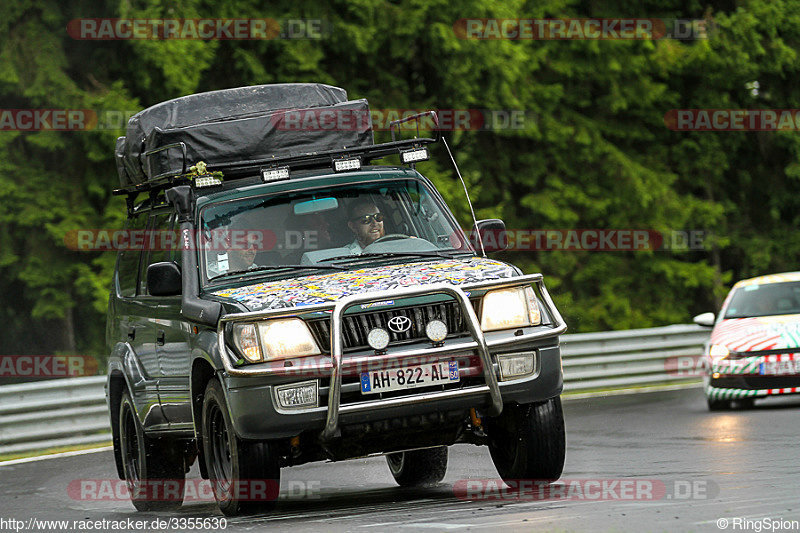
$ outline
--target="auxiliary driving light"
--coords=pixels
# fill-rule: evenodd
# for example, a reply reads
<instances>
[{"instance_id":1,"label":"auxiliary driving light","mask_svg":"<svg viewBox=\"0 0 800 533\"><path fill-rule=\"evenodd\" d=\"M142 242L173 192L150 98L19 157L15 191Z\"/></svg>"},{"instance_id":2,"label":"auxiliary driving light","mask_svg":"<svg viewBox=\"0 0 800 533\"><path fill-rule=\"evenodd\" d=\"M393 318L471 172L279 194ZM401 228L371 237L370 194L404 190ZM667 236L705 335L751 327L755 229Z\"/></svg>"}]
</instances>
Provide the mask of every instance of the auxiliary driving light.
<instances>
[{"instance_id":1,"label":"auxiliary driving light","mask_svg":"<svg viewBox=\"0 0 800 533\"><path fill-rule=\"evenodd\" d=\"M351 158L349 159L339 159L333 161L333 167L335 172L341 172L351 170L359 170L361 167L361 162L360 158Z\"/></svg>"},{"instance_id":2,"label":"auxiliary driving light","mask_svg":"<svg viewBox=\"0 0 800 533\"><path fill-rule=\"evenodd\" d=\"M276 393L280 406L287 409L309 407L316 407L318 404L318 382L315 380L297 384L285 385L276 387Z\"/></svg>"},{"instance_id":3,"label":"auxiliary driving light","mask_svg":"<svg viewBox=\"0 0 800 533\"><path fill-rule=\"evenodd\" d=\"M370 347L371 347L377 351L382 351L388 346L390 338L389 333L385 329L379 328L375 328L370 330L367 336L367 341Z\"/></svg>"},{"instance_id":4,"label":"auxiliary driving light","mask_svg":"<svg viewBox=\"0 0 800 533\"><path fill-rule=\"evenodd\" d=\"M222 181L218 178L211 176L206 176L204 177L199 177L194 179L194 184L196 188L200 188L214 186L222 185Z\"/></svg>"},{"instance_id":5,"label":"auxiliary driving light","mask_svg":"<svg viewBox=\"0 0 800 533\"><path fill-rule=\"evenodd\" d=\"M404 164L415 163L415 162L424 161L429 159L429 154L427 148L418 148L401 152L401 159Z\"/></svg>"},{"instance_id":6,"label":"auxiliary driving light","mask_svg":"<svg viewBox=\"0 0 800 533\"><path fill-rule=\"evenodd\" d=\"M442 342L446 337L448 333L447 327L445 323L440 320L432 320L426 325L425 330L426 335L432 342L437 343Z\"/></svg>"},{"instance_id":7,"label":"auxiliary driving light","mask_svg":"<svg viewBox=\"0 0 800 533\"><path fill-rule=\"evenodd\" d=\"M289 167L277 167L275 168L267 168L261 170L262 181L267 182L277 181L282 180L289 179Z\"/></svg>"},{"instance_id":8,"label":"auxiliary driving light","mask_svg":"<svg viewBox=\"0 0 800 533\"><path fill-rule=\"evenodd\" d=\"M534 352L519 353L498 355L498 360L500 368L501 381L511 379L515 377L531 374L534 368Z\"/></svg>"}]
</instances>

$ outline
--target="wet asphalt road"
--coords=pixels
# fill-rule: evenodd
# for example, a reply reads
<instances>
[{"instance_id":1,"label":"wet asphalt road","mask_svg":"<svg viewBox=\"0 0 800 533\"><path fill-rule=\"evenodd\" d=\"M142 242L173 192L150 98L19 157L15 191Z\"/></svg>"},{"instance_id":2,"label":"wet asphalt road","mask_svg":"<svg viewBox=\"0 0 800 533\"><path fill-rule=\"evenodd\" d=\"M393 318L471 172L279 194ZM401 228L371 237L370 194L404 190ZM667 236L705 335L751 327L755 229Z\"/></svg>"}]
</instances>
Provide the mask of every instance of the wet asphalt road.
<instances>
[{"instance_id":1,"label":"wet asphalt road","mask_svg":"<svg viewBox=\"0 0 800 533\"><path fill-rule=\"evenodd\" d=\"M442 485L431 489L397 489L382 457L334 463L316 463L282 470L283 495L275 511L267 515L231 518L227 522L227 530L356 531L444 531L452 529L488 530L631 531L718 531L726 518L728 531L767 530L765 519L800 532L800 525L777 521L800 520L800 396L766 400L749 411L708 413L701 390L686 390L566 401L565 405L568 445L567 461L561 484L549 495L538 492L512 493L488 492L489 500L466 499L463 489L498 477L486 448L462 444L450 448L448 473ZM2 519L29 520L103 520L221 517L214 503L196 502L185 504L178 513L140 514L126 501L85 501L74 497L75 479L114 479L112 452L103 452L0 467L0 531L11 529ZM304 482L312 497L299 494ZM197 477L196 466L190 476Z\"/></svg>"}]
</instances>

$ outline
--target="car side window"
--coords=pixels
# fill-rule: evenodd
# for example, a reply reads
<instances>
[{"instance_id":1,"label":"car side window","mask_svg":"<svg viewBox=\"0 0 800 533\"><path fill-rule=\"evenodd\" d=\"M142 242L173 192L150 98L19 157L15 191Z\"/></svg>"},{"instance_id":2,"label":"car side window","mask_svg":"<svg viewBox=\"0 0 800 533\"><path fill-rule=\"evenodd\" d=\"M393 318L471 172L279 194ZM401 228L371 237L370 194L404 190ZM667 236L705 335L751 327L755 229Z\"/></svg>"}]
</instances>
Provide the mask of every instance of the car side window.
<instances>
[{"instance_id":1,"label":"car side window","mask_svg":"<svg viewBox=\"0 0 800 533\"><path fill-rule=\"evenodd\" d=\"M141 251L134 247L131 249L121 250L118 255L117 279L119 296L124 297L132 297L136 295ZM126 231L131 232L141 232L145 227L148 216L148 212L141 212L128 220L125 226ZM131 238L132 241L136 239Z\"/></svg>"},{"instance_id":2,"label":"car side window","mask_svg":"<svg viewBox=\"0 0 800 533\"><path fill-rule=\"evenodd\" d=\"M153 212L149 218L145 240L145 249L142 253L144 260L140 263L139 284L138 294L143 295L147 294L146 279L146 274L148 266L155 263L169 261L171 249L169 235L171 229L172 213L166 209Z\"/></svg>"}]
</instances>

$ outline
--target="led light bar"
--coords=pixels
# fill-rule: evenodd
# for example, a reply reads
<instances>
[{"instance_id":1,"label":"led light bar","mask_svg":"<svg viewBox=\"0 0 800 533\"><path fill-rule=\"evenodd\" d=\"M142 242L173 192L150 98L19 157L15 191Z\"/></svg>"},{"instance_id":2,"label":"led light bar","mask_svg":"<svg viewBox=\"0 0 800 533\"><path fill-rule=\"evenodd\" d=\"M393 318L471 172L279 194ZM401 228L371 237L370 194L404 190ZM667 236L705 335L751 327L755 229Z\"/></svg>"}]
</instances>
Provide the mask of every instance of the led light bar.
<instances>
[{"instance_id":1,"label":"led light bar","mask_svg":"<svg viewBox=\"0 0 800 533\"><path fill-rule=\"evenodd\" d=\"M333 167L335 172L340 172L352 170L359 170L361 167L361 162L360 158L351 158L349 159L339 159L333 161Z\"/></svg>"},{"instance_id":2,"label":"led light bar","mask_svg":"<svg viewBox=\"0 0 800 533\"><path fill-rule=\"evenodd\" d=\"M429 153L427 148L416 148L414 149L401 152L401 158L403 163L406 164L422 161L429 160Z\"/></svg>"},{"instance_id":3,"label":"led light bar","mask_svg":"<svg viewBox=\"0 0 800 533\"><path fill-rule=\"evenodd\" d=\"M211 176L206 176L204 177L198 177L194 179L194 184L196 188L200 188L214 186L222 185L222 181L218 178Z\"/></svg>"},{"instance_id":4,"label":"led light bar","mask_svg":"<svg viewBox=\"0 0 800 533\"><path fill-rule=\"evenodd\" d=\"M261 173L262 181L267 182L289 179L289 167L276 167L270 168L261 169Z\"/></svg>"}]
</instances>

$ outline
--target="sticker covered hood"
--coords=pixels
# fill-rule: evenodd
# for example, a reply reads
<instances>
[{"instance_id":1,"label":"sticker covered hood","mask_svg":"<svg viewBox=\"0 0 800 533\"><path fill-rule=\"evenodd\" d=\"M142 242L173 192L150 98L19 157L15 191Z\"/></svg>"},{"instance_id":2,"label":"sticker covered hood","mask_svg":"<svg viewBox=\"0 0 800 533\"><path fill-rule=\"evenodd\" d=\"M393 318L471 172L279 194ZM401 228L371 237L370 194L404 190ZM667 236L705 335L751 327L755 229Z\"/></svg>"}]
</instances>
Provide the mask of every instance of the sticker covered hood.
<instances>
[{"instance_id":1,"label":"sticker covered hood","mask_svg":"<svg viewBox=\"0 0 800 533\"><path fill-rule=\"evenodd\" d=\"M793 314L789 315L726 319L717 324L711 335L711 343L724 345L730 350L736 352L746 352L782 349L795 349L800 347L800 315Z\"/></svg>"},{"instance_id":2,"label":"sticker covered hood","mask_svg":"<svg viewBox=\"0 0 800 533\"><path fill-rule=\"evenodd\" d=\"M388 290L409 286L439 283L458 285L488 280L510 278L518 275L517 269L499 261L478 257L473 257L466 259L450 259L438 261L408 263L366 268L266 282L261 282L245 286L213 291L213 295L233 300L242 304L252 311L283 308L331 302L350 295Z\"/></svg>"}]
</instances>

